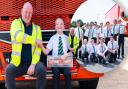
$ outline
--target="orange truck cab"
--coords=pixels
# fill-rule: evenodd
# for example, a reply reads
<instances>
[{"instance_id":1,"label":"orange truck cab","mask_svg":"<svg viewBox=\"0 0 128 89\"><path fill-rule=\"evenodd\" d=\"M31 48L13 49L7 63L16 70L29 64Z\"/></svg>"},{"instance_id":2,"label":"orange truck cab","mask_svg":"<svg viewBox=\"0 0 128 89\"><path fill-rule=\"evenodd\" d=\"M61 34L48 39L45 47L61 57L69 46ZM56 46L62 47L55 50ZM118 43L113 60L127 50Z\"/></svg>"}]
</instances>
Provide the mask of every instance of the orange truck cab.
<instances>
[{"instance_id":1,"label":"orange truck cab","mask_svg":"<svg viewBox=\"0 0 128 89\"><path fill-rule=\"evenodd\" d=\"M33 19L32 17L33 22L41 26L42 32L42 39L46 45L48 41L53 34L55 34L54 26L55 19L58 17L60 17L64 19L66 29L68 29L69 28L71 19L75 11L81 3L82 3L86 0L29 0L29 2L33 4L34 10ZM25 1L23 0L0 0L0 6L2 6L0 9L0 88L5 82L5 70L7 66L11 59L10 60L11 52L11 44L9 31L11 22L16 18L20 17L20 11ZM93 73L85 69L85 68L78 64L78 62L74 58L73 66L71 69L72 76L72 80L79 81L79 82L81 89L85 89L84 87L86 87L86 89L95 89L97 88L87 88L87 85L96 87L99 77L101 77L104 75L100 73ZM24 81L31 80L35 80L35 78L27 75L24 75L15 79L18 81ZM53 76L51 69L46 67L47 71L47 76L46 76L48 80L52 80L52 76ZM46 56L42 53L40 62L41 61L45 63L46 61ZM63 74L62 76L61 74L61 80L65 79L64 78ZM67 34L68 34L68 30L65 30L64 33Z\"/></svg>"}]
</instances>

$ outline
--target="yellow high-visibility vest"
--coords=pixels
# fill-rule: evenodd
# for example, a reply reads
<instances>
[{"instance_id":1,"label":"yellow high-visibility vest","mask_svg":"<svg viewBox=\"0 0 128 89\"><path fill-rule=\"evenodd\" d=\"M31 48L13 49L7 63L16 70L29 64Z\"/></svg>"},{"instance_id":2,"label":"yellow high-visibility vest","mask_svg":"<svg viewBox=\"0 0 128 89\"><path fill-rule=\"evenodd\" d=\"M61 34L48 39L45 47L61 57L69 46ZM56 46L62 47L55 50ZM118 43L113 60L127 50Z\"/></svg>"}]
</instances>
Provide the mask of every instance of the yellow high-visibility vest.
<instances>
[{"instance_id":1,"label":"yellow high-visibility vest","mask_svg":"<svg viewBox=\"0 0 128 89\"><path fill-rule=\"evenodd\" d=\"M41 30L39 26L38 26L33 23L32 24L32 28L33 26L32 31L32 35L29 35L25 33L25 29L22 21L20 17L19 19L16 19L12 22L11 27L10 33L11 37L12 47L11 62L13 64L16 66L19 66L21 61L22 43L23 45L23 43L26 44L31 44L32 46L32 59L31 64L35 64L39 62L40 59L41 49L36 46L36 39L42 40Z\"/></svg>"},{"instance_id":2,"label":"yellow high-visibility vest","mask_svg":"<svg viewBox=\"0 0 128 89\"><path fill-rule=\"evenodd\" d=\"M73 44L74 54L76 54L76 50L79 45L79 40L75 35L74 38ZM71 38L70 34L68 38L69 44L71 44Z\"/></svg>"}]
</instances>

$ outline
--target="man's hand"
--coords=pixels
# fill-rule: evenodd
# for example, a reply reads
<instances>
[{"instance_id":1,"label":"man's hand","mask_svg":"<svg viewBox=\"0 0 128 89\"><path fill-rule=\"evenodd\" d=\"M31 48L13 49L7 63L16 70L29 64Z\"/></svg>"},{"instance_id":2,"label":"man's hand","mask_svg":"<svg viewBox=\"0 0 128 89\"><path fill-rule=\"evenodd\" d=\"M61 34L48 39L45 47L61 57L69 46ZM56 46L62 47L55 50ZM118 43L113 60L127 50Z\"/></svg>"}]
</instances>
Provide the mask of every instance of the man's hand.
<instances>
[{"instance_id":1,"label":"man's hand","mask_svg":"<svg viewBox=\"0 0 128 89\"><path fill-rule=\"evenodd\" d=\"M28 69L27 74L29 75L33 75L35 71L35 65L33 64L31 64Z\"/></svg>"},{"instance_id":2,"label":"man's hand","mask_svg":"<svg viewBox=\"0 0 128 89\"><path fill-rule=\"evenodd\" d=\"M73 48L69 48L70 51L73 52L74 52L74 49Z\"/></svg>"},{"instance_id":3,"label":"man's hand","mask_svg":"<svg viewBox=\"0 0 128 89\"><path fill-rule=\"evenodd\" d=\"M37 38L36 43L36 45L40 48L42 48L43 44L42 40L38 40Z\"/></svg>"}]
</instances>

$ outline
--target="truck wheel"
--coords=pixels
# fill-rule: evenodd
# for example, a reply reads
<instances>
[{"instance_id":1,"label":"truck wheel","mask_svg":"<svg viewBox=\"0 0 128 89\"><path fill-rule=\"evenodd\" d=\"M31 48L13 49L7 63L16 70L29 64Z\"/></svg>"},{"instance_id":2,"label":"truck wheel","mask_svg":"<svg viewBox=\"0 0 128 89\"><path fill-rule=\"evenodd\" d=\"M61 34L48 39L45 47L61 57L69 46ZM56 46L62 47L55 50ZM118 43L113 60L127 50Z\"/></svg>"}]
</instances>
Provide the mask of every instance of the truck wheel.
<instances>
[{"instance_id":1,"label":"truck wheel","mask_svg":"<svg viewBox=\"0 0 128 89\"><path fill-rule=\"evenodd\" d=\"M0 89L8 89L5 87L5 83L0 83Z\"/></svg>"},{"instance_id":2,"label":"truck wheel","mask_svg":"<svg viewBox=\"0 0 128 89\"><path fill-rule=\"evenodd\" d=\"M98 84L99 78L97 79L89 80L83 81L79 81L79 89L96 89Z\"/></svg>"}]
</instances>

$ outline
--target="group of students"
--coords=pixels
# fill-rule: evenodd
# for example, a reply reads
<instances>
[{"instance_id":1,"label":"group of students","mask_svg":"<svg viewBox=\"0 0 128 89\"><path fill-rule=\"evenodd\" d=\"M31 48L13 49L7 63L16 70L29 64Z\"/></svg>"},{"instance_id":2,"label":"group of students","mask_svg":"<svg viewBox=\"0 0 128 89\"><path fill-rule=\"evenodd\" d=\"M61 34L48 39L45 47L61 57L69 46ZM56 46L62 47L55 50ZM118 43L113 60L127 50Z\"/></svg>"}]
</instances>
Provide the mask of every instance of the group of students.
<instances>
[{"instance_id":1,"label":"group of students","mask_svg":"<svg viewBox=\"0 0 128 89\"><path fill-rule=\"evenodd\" d=\"M77 28L71 28L70 31L71 35L74 31L74 37L78 38L78 43L79 44L73 43L77 45L74 46L77 46L75 53L75 55L78 59L80 57L83 61L84 62L89 63L89 61L90 61L94 63L100 62L99 63L107 64L107 62L111 63L115 63L117 58L117 56L119 60L121 57L124 58L124 44L125 36L124 38L125 31L125 27L122 23L122 21L118 19L113 21L113 25L110 24L110 22L106 22L104 26L103 23L100 23L100 25L97 24L97 22L92 22L84 24L81 28L79 20L76 23ZM120 56L120 54L122 50L122 55ZM117 39L118 36L118 41ZM74 42L76 42L75 40ZM86 58L86 62L85 60ZM120 50L121 48L121 51Z\"/></svg>"}]
</instances>

